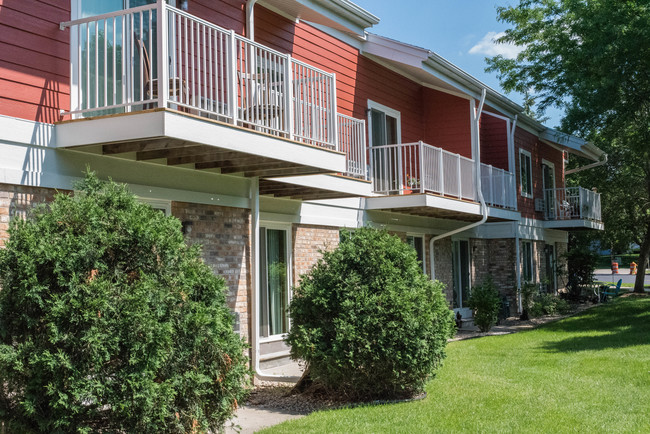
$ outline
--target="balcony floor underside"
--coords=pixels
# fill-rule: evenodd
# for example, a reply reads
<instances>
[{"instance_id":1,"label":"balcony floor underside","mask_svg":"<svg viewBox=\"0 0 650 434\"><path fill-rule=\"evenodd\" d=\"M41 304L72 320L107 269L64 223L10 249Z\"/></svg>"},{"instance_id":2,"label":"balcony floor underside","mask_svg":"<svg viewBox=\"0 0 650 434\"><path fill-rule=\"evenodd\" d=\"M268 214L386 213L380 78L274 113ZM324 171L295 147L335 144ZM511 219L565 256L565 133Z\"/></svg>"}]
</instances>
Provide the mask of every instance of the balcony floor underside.
<instances>
[{"instance_id":1,"label":"balcony floor underside","mask_svg":"<svg viewBox=\"0 0 650 434\"><path fill-rule=\"evenodd\" d=\"M271 195L275 197L280 197L301 200L318 200L356 197L356 193L348 193L309 186L304 186L284 183L280 181L265 179L260 179L259 191L260 195Z\"/></svg>"},{"instance_id":2,"label":"balcony floor underside","mask_svg":"<svg viewBox=\"0 0 650 434\"><path fill-rule=\"evenodd\" d=\"M329 172L317 168L280 160L229 150L208 145L203 145L171 138L154 139L130 142L102 144L101 151L103 155L120 156L131 159L165 164L169 166L190 166L197 170L215 170L222 174L239 174L249 177L258 176L263 178L284 175L300 175Z\"/></svg>"}]
</instances>

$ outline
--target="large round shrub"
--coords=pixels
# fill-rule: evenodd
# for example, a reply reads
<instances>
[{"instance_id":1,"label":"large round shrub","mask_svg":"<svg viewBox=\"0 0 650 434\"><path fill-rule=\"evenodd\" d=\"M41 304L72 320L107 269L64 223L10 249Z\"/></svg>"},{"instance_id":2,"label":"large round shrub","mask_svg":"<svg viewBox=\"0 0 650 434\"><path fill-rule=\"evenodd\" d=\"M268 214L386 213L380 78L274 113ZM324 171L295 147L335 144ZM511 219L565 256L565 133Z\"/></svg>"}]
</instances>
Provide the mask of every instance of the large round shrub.
<instances>
[{"instance_id":1,"label":"large round shrub","mask_svg":"<svg viewBox=\"0 0 650 434\"><path fill-rule=\"evenodd\" d=\"M291 347L292 358L307 361L310 376L313 380L343 395L356 399L395 398L411 396L421 391L426 381L433 375L445 356L446 342L453 330L453 316L442 293L443 284L430 281L424 273L413 249L398 238L380 230L362 228L346 235L336 250L324 253L322 258L308 274L302 276L301 285L294 290L294 297L289 308L292 326L287 339Z\"/></svg>"},{"instance_id":2,"label":"large round shrub","mask_svg":"<svg viewBox=\"0 0 650 434\"><path fill-rule=\"evenodd\" d=\"M248 378L243 341L232 331L232 318L225 304L224 283L200 260L199 249L185 246L179 221L136 201L123 185L101 182L89 174L74 195L58 194L51 205L38 207L27 221L13 219L6 248L0 252L0 418L11 432L187 432L220 428L246 392L243 387Z\"/></svg>"}]
</instances>

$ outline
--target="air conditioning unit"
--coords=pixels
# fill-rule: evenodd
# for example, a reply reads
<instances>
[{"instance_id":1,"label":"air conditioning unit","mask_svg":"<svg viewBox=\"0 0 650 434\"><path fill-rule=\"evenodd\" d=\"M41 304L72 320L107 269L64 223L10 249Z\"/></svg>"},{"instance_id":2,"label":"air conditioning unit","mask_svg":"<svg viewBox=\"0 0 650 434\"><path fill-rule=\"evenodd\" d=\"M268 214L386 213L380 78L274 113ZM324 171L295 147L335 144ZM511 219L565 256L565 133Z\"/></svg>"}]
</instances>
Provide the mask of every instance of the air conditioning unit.
<instances>
[{"instance_id":1,"label":"air conditioning unit","mask_svg":"<svg viewBox=\"0 0 650 434\"><path fill-rule=\"evenodd\" d=\"M545 210L545 203L544 199L540 198L536 198L535 201L535 211L538 212L544 212Z\"/></svg>"}]
</instances>

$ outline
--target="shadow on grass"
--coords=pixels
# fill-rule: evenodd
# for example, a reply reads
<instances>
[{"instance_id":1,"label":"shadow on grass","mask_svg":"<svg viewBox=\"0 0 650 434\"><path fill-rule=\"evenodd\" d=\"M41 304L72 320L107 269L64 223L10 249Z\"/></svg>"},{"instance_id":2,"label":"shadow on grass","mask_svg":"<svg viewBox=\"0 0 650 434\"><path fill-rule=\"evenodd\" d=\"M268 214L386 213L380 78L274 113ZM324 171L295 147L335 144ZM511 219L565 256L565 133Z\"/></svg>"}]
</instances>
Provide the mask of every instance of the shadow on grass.
<instances>
[{"instance_id":1,"label":"shadow on grass","mask_svg":"<svg viewBox=\"0 0 650 434\"><path fill-rule=\"evenodd\" d=\"M547 342L543 345L544 349L554 352L570 352L604 350L650 344L650 298L628 298L616 300L607 304L591 309L579 315L545 326L545 330L553 332L568 332L572 336L558 341ZM573 333L588 333L596 331L597 335L573 335Z\"/></svg>"}]
</instances>

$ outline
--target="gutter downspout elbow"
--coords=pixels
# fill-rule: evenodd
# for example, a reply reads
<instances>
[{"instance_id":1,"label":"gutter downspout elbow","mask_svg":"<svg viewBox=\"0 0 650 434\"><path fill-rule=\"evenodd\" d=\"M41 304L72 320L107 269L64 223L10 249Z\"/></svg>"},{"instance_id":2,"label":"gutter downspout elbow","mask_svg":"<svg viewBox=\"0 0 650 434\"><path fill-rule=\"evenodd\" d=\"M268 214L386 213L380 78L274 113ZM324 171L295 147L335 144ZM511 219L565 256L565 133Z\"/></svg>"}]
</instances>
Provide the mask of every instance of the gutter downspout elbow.
<instances>
[{"instance_id":1,"label":"gutter downspout elbow","mask_svg":"<svg viewBox=\"0 0 650 434\"><path fill-rule=\"evenodd\" d=\"M254 7L257 1L258 0L246 0L246 33L247 31L246 37L252 41L254 41Z\"/></svg>"},{"instance_id":2,"label":"gutter downspout elbow","mask_svg":"<svg viewBox=\"0 0 650 434\"><path fill-rule=\"evenodd\" d=\"M458 228L431 238L429 245L430 255L430 276L432 280L435 279L435 266L434 243L439 240L481 225L487 221L488 215L487 205L484 199L481 186L480 145L479 123L486 96L486 90L484 87L482 94L478 110L472 107L472 123L473 137L475 145L475 167L475 183L478 198L481 208L482 217L480 221Z\"/></svg>"},{"instance_id":3,"label":"gutter downspout elbow","mask_svg":"<svg viewBox=\"0 0 650 434\"><path fill-rule=\"evenodd\" d=\"M604 156L603 160L580 167L573 169L572 169L565 171L565 175L568 175L597 167L603 165L605 165L608 161L608 156L607 154L603 154Z\"/></svg>"}]
</instances>

